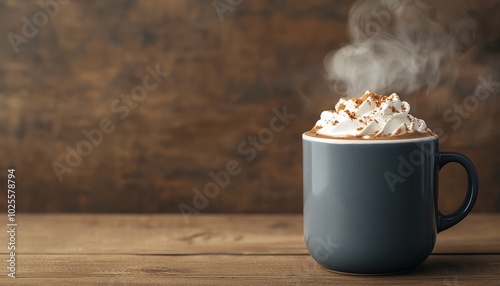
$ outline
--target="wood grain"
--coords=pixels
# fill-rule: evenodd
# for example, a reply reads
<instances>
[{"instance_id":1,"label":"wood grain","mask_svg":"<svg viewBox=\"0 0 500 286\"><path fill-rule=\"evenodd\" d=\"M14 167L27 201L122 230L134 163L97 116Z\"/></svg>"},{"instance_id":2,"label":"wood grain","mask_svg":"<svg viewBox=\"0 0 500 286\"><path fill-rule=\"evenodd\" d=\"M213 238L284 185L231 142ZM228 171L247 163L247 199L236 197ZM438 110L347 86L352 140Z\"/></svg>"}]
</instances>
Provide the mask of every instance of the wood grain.
<instances>
[{"instance_id":1,"label":"wood grain","mask_svg":"<svg viewBox=\"0 0 500 286\"><path fill-rule=\"evenodd\" d=\"M20 241L20 252L27 254L159 254L185 255L190 254L295 254L308 254L303 238L303 220L301 215L211 215L193 216L188 225L180 215L107 215L61 214L29 215L19 215L19 229L17 235ZM491 214L473 214L454 227L439 234L438 235L434 253L444 254L495 253L500 255L500 216ZM6 249L0 247L0 253L7 253Z\"/></svg>"},{"instance_id":2,"label":"wood grain","mask_svg":"<svg viewBox=\"0 0 500 286\"><path fill-rule=\"evenodd\" d=\"M18 278L14 279L8 278L4 275L0 276L0 285L201 285L359 285L401 285L405 284L446 285L497 285L500 278L500 255L470 255L466 256L454 255L431 255L427 261L416 269L403 274L392 276L351 276L334 273L324 270L309 255L269 256L236 256L212 255L188 256L122 255L21 255Z\"/></svg>"},{"instance_id":3,"label":"wood grain","mask_svg":"<svg viewBox=\"0 0 500 286\"><path fill-rule=\"evenodd\" d=\"M4 181L6 168L13 165L18 171L18 209L29 212L179 213L179 203L193 205L194 188L200 189L213 180L208 173L224 170L228 161L236 160L243 170L200 211L206 213L300 213L302 208L301 133L311 128L322 110L332 107L340 96L331 91L324 77L323 59L325 55L349 42L346 26L348 13L353 1L304 1L258 0L246 1L226 13L222 22L211 1L141 0L93 1L75 0L60 5L58 13L15 53L6 35L11 32L22 36L23 17L29 20L41 9L37 1L0 1L0 63L0 180ZM462 103L478 84L477 76L487 71L487 66L498 68L498 47L493 43L499 38L498 1L468 2L472 13L480 18L478 38L490 43L468 54L460 70L461 74L455 89L443 88L430 94L402 95L412 106L412 111L417 117L425 119L432 128L443 128L448 139L441 146L443 150L463 152L474 161L479 171L481 188L475 211L500 211L500 156L500 129L496 128L500 118L500 106L497 92L465 118L458 129L442 114ZM75 149L80 142L87 140L82 131L96 129L103 118L109 118L115 126L81 163L62 175L63 181L59 181L53 170L52 162L66 163L67 147ZM170 75L127 115L112 110L111 104L140 84L147 74L146 66L157 66ZM250 160L248 155L238 151L238 146L268 126L275 109L286 108L295 118ZM448 213L460 204L465 187L465 177L462 169L446 167L441 178L440 207ZM5 209L6 201L1 199L0 209Z\"/></svg>"}]
</instances>

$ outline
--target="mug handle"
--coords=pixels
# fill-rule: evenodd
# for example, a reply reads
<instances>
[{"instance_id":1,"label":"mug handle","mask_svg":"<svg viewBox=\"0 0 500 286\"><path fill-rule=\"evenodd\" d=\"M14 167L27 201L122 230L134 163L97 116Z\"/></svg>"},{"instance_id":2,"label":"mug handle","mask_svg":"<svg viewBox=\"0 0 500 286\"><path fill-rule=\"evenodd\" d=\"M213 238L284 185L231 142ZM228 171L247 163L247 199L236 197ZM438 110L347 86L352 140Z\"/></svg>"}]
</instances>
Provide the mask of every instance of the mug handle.
<instances>
[{"instance_id":1,"label":"mug handle","mask_svg":"<svg viewBox=\"0 0 500 286\"><path fill-rule=\"evenodd\" d=\"M466 156L459 153L451 152L438 152L439 170L447 164L453 162L458 163L464 167L467 173L468 180L467 195L459 209L450 215L444 215L438 209L437 222L437 232L440 232L454 226L468 215L475 203L478 193L478 174L471 160L466 157Z\"/></svg>"}]
</instances>

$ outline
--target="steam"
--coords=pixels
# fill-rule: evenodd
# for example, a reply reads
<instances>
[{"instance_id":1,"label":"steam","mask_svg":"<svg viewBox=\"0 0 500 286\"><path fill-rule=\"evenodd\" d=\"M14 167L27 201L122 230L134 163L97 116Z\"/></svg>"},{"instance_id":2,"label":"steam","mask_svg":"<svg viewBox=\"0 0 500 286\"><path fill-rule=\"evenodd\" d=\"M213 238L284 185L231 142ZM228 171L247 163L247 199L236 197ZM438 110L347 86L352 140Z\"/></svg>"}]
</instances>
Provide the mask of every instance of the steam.
<instances>
[{"instance_id":1,"label":"steam","mask_svg":"<svg viewBox=\"0 0 500 286\"><path fill-rule=\"evenodd\" d=\"M359 97L367 90L386 95L395 92L402 94L409 94L424 88L430 90L442 85L453 85L458 73L458 59L464 50L468 50L474 42L476 24L461 6L454 1L434 1L432 5L422 0L361 0L354 4L349 14L348 29L352 42L327 56L324 63L329 79L333 81L334 91L349 97Z\"/></svg>"}]
</instances>

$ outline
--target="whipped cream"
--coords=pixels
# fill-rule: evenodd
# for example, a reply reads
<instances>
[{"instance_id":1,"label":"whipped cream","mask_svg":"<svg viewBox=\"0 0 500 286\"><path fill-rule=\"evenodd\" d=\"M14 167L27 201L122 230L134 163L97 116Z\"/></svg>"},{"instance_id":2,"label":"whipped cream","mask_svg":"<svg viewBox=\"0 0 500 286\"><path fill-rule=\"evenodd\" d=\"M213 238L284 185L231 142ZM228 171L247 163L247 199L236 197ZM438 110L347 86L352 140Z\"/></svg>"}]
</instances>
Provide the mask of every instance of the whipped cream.
<instances>
[{"instance_id":1,"label":"whipped cream","mask_svg":"<svg viewBox=\"0 0 500 286\"><path fill-rule=\"evenodd\" d=\"M410 106L407 102L401 101L398 95L394 93L388 96L384 96L368 91L367 90L361 98L348 99L342 97L336 105L334 110L323 111L313 130L318 134L334 137L361 137L367 139L375 137L390 136L396 136L408 133L413 133L417 132L424 133L433 134L424 121L409 114Z\"/></svg>"}]
</instances>

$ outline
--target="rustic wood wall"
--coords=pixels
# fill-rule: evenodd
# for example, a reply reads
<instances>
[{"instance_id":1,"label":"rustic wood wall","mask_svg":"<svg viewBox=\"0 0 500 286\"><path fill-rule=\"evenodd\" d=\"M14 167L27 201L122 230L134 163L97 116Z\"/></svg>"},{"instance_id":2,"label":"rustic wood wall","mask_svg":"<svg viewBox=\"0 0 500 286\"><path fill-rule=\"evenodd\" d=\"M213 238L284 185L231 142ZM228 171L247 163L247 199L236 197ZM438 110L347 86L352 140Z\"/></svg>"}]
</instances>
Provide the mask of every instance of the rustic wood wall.
<instances>
[{"instance_id":1,"label":"rustic wood wall","mask_svg":"<svg viewBox=\"0 0 500 286\"><path fill-rule=\"evenodd\" d=\"M59 4L43 8L35 1L0 1L0 145L0 178L5 181L7 167L12 166L17 170L17 207L21 212L178 212L180 203L193 207L194 188L202 189L213 180L209 173L228 169L235 174L201 212L302 212L301 133L312 127L323 109L332 107L338 99L325 81L322 64L325 54L349 42L346 24L351 1L258 1L252 0L230 1L221 19L211 1L135 1L46 1ZM474 15L481 20L481 46L466 56L475 63L459 79L459 89L446 89L406 98L412 105L415 115L426 119L432 128L441 128L447 137L441 149L463 152L475 162L480 175L480 194L475 211L500 211L499 111L498 90L465 118L458 128L443 120L442 111L461 103L477 84L476 76L498 68L499 59L498 32L498 1L480 1L475 7ZM440 205L446 212L459 205L465 189L464 171L455 165L442 170ZM264 129L276 114L284 110L291 115L283 130L270 136ZM256 146L255 157L247 144L250 136L258 136L259 132L268 143ZM88 145L84 133L101 127L102 138L94 133L97 145ZM79 147L81 152L90 154L66 163L68 148L75 150ZM158 85L152 76L147 77L145 90L143 79L157 68L169 76L157 73ZM55 165L62 174L60 182L54 170ZM1 206L5 208L7 200L1 199ZM132 91L137 95L126 98Z\"/></svg>"}]
</instances>

